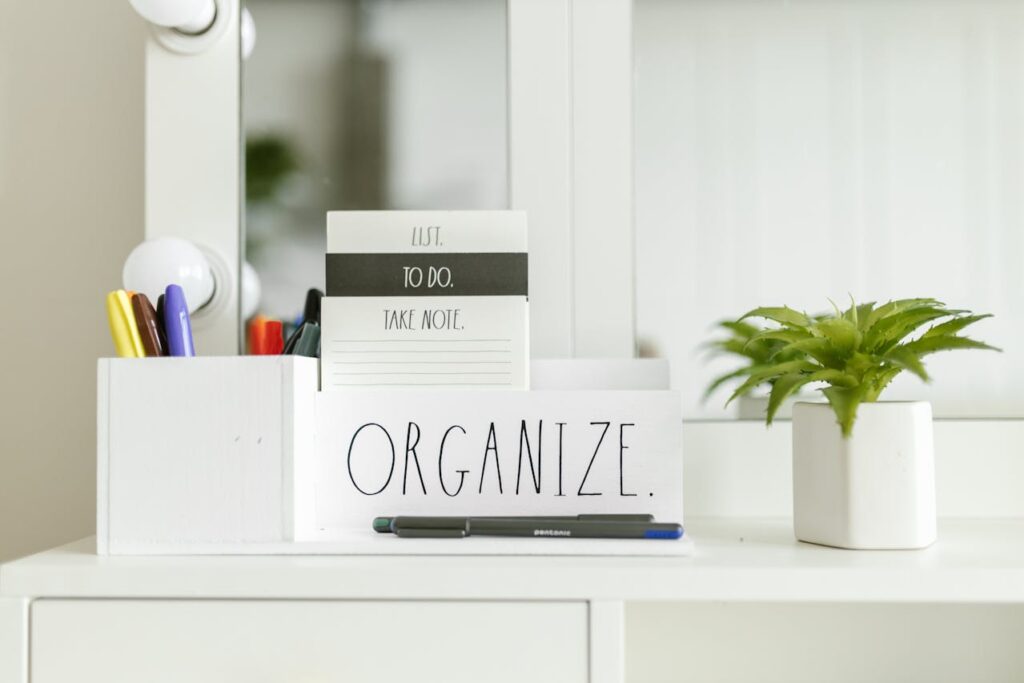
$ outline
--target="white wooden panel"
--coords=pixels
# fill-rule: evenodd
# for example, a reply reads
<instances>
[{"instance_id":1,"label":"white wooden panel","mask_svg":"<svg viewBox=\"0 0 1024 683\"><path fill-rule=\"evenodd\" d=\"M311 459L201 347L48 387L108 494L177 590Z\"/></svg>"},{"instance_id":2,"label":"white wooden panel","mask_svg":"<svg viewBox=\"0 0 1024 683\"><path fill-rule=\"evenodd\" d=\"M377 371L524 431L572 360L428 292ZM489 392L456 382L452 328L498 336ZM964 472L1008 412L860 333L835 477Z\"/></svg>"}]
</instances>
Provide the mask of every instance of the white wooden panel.
<instances>
[{"instance_id":1,"label":"white wooden panel","mask_svg":"<svg viewBox=\"0 0 1024 683\"><path fill-rule=\"evenodd\" d=\"M569 50L570 0L508 0L509 183L510 207L527 211L529 229L530 347L534 356L541 358L563 358L573 356L572 221L571 100Z\"/></svg>"},{"instance_id":2,"label":"white wooden panel","mask_svg":"<svg viewBox=\"0 0 1024 683\"><path fill-rule=\"evenodd\" d=\"M96 552L101 555L109 553L109 518L110 514L109 499L110 422L111 414L110 407L110 365L100 360L97 364L97 381L96 428L97 438L96 461Z\"/></svg>"},{"instance_id":3,"label":"white wooden panel","mask_svg":"<svg viewBox=\"0 0 1024 683\"><path fill-rule=\"evenodd\" d=\"M227 31L212 46L198 54L185 55L170 51L152 36L146 41L146 129L145 133L146 237L173 236L188 239L212 251L223 270L219 274L217 304L192 316L197 351L202 354L233 354L239 351L240 332L238 284L240 256L240 170L242 162L240 140L240 62L238 1L228 0L220 9L230 11Z\"/></svg>"},{"instance_id":4,"label":"white wooden panel","mask_svg":"<svg viewBox=\"0 0 1024 683\"><path fill-rule=\"evenodd\" d=\"M725 421L721 422L684 422L683 429L684 468L684 496L687 517L791 517L792 511L791 423L781 422L769 428L756 421ZM937 505L939 517L981 518L1024 517L1024 464L1020 444L1024 443L1024 420L937 420L934 425Z\"/></svg>"},{"instance_id":5,"label":"white wooden panel","mask_svg":"<svg viewBox=\"0 0 1024 683\"><path fill-rule=\"evenodd\" d=\"M26 598L0 597L0 681L7 683L28 683L29 677L29 609L30 601Z\"/></svg>"},{"instance_id":6,"label":"white wooden panel","mask_svg":"<svg viewBox=\"0 0 1024 683\"><path fill-rule=\"evenodd\" d=\"M879 605L792 605L631 603L626 607L627 677L629 681L713 681L723 683L818 683L825 680L834 683L951 683L965 681L1008 683L1024 680L1024 651L1020 647L1020 633L1024 631L1024 606L944 605L891 606Z\"/></svg>"},{"instance_id":7,"label":"white wooden panel","mask_svg":"<svg viewBox=\"0 0 1024 683\"><path fill-rule=\"evenodd\" d=\"M282 542L292 537L293 475L289 465L297 447L310 447L314 415L311 403L316 393L316 361L292 357L202 357L198 358L116 359L99 361L100 387L99 424L97 528L108 536L98 544L101 552L161 542ZM300 404L287 403L299 396Z\"/></svg>"},{"instance_id":8,"label":"white wooden panel","mask_svg":"<svg viewBox=\"0 0 1024 683\"><path fill-rule=\"evenodd\" d=\"M572 2L571 29L573 140L573 197L574 297L574 355L580 357L632 357L635 351L633 252L633 89L632 0L584 0Z\"/></svg>"},{"instance_id":9,"label":"white wooden panel","mask_svg":"<svg viewBox=\"0 0 1024 683\"><path fill-rule=\"evenodd\" d=\"M283 481L284 487L284 506L282 514L285 541L294 541L297 536L296 530L315 527L315 499L307 495L298 482L309 481L309 469L312 465L308 458L296 457L301 454L314 452L316 435L316 400L319 392L314 390L319 388L319 363L306 362L293 373L285 373L282 379L283 396L282 406L291 406L291 419L282 418L283 442L289 446L291 456L284 459Z\"/></svg>"},{"instance_id":10,"label":"white wooden panel","mask_svg":"<svg viewBox=\"0 0 1024 683\"><path fill-rule=\"evenodd\" d=\"M590 663L590 683L623 683L625 674L625 626L624 603L617 601L591 601L589 605L590 635L589 643Z\"/></svg>"},{"instance_id":11,"label":"white wooden panel","mask_svg":"<svg viewBox=\"0 0 1024 683\"><path fill-rule=\"evenodd\" d=\"M34 683L101 683L138 682L241 683L291 681L401 681L420 680L516 682L529 681L560 683L582 682L587 679L587 609L585 603L404 602L92 601L42 600L34 604L32 623L32 679Z\"/></svg>"},{"instance_id":12,"label":"white wooden panel","mask_svg":"<svg viewBox=\"0 0 1024 683\"><path fill-rule=\"evenodd\" d=\"M1004 353L940 353L927 361L936 383L928 387L910 375L897 379L887 396L933 400L936 416L1024 416L1024 347L1014 342L1024 334L1024 207L1021 191L1024 156L1024 4L994 0L953 0L944 2L831 0L815 2L687 0L636 0L637 328L644 352L672 358L674 386L683 391L685 417L724 417L724 393L701 406L699 398L710 377L734 365L727 358L706 363L697 350L714 322L764 304L787 304L814 312L828 309L827 296L842 304L850 293L862 301L926 295L997 316L976 325L976 335L1006 349Z\"/></svg>"}]
</instances>

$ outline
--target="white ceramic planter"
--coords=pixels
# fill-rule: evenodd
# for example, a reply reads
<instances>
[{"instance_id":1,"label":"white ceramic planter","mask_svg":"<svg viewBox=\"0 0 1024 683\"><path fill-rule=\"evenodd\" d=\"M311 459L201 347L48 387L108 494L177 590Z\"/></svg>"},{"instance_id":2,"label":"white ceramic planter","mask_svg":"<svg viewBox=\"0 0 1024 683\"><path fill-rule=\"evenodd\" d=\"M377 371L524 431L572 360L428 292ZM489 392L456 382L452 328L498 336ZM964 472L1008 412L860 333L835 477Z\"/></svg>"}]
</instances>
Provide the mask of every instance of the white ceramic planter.
<instances>
[{"instance_id":1,"label":"white ceramic planter","mask_svg":"<svg viewBox=\"0 0 1024 683\"><path fill-rule=\"evenodd\" d=\"M796 537L802 541L852 549L910 549L927 547L936 539L935 478L931 405L926 402L882 402L861 404L851 437L843 439L834 413L828 403L796 403L793 412L793 468L794 524Z\"/></svg>"}]
</instances>

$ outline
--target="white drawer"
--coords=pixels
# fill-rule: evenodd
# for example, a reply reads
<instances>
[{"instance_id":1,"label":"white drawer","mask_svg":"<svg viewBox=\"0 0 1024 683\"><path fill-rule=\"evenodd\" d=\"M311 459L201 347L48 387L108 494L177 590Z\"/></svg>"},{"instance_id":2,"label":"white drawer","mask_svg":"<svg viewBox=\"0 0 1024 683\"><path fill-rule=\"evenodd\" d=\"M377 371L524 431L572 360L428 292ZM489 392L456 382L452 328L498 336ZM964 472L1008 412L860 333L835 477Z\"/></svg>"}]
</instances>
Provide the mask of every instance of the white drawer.
<instances>
[{"instance_id":1,"label":"white drawer","mask_svg":"<svg viewBox=\"0 0 1024 683\"><path fill-rule=\"evenodd\" d=\"M334 681L474 681L584 682L588 674L588 611L584 602L484 602L129 600L55 600L34 601L31 622L31 680L35 683L140 683L180 682L199 683L308 683Z\"/></svg>"}]
</instances>

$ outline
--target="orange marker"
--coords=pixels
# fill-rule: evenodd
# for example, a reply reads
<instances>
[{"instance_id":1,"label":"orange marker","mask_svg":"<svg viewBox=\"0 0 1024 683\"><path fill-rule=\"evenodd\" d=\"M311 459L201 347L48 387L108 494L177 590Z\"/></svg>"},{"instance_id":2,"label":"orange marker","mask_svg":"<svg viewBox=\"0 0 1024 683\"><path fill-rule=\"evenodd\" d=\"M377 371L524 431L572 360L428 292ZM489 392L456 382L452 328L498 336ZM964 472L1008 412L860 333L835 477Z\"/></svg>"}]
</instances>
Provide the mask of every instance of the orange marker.
<instances>
[{"instance_id":1,"label":"orange marker","mask_svg":"<svg viewBox=\"0 0 1024 683\"><path fill-rule=\"evenodd\" d=\"M264 315L256 315L250 320L247 330L247 339L248 353L254 355L260 355L262 352L264 333L264 326L267 319Z\"/></svg>"}]
</instances>

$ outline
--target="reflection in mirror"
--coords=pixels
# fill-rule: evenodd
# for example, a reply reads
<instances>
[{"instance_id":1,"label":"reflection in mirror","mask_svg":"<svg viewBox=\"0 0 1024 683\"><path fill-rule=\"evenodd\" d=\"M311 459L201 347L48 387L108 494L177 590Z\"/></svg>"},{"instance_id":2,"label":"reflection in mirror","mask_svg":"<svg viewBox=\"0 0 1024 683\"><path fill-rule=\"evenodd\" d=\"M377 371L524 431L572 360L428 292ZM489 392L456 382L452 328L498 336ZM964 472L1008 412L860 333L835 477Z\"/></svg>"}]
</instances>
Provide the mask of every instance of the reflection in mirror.
<instances>
[{"instance_id":1,"label":"reflection in mirror","mask_svg":"<svg viewBox=\"0 0 1024 683\"><path fill-rule=\"evenodd\" d=\"M784 2L780 0L636 0L634 16L636 73L635 122L637 325L642 353L672 358L674 386L682 391L686 418L735 417L738 405L722 408L730 390L721 390L703 404L700 397L711 378L739 364L726 356L709 361L698 346L714 335L713 323L761 305L788 305L812 313L829 310L828 296L844 307L852 294L859 302L931 295L955 307L996 314L973 327L970 335L1004 348L1006 353L966 352L932 355L926 360L935 384L926 385L904 372L884 398L932 400L936 416L1024 416L1024 350L1017 341L1024 337L1024 59L1024 4L985 0L933 0ZM757 418L764 406L747 407Z\"/></svg>"},{"instance_id":2,"label":"reflection in mirror","mask_svg":"<svg viewBox=\"0 0 1024 683\"><path fill-rule=\"evenodd\" d=\"M499 209L507 207L506 9L504 0L246 0L259 32L256 48L243 67L243 113L246 148L246 255L262 280L261 313L288 321L300 315L307 287L324 287L325 212L340 209Z\"/></svg>"}]
</instances>

